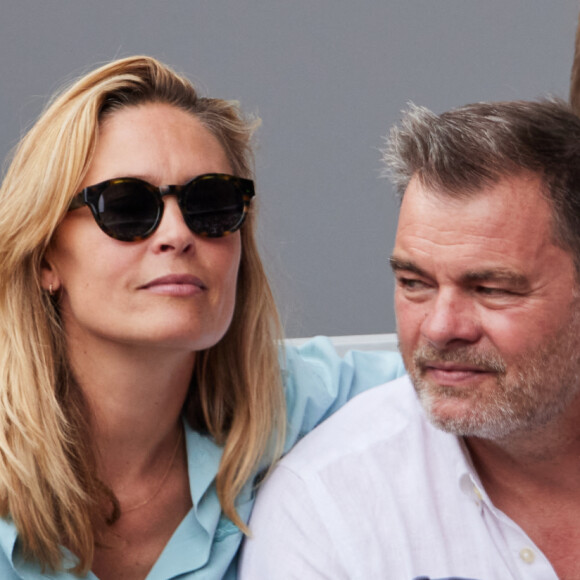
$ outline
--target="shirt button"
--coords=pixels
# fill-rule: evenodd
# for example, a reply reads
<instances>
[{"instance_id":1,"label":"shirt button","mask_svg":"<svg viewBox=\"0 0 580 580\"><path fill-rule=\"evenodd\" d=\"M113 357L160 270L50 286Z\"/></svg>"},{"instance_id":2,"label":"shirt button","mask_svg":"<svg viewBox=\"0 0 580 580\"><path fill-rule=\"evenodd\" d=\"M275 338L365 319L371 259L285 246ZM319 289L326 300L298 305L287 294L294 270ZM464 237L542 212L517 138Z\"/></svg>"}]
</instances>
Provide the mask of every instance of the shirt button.
<instances>
[{"instance_id":1,"label":"shirt button","mask_svg":"<svg viewBox=\"0 0 580 580\"><path fill-rule=\"evenodd\" d=\"M535 559L535 555L533 551L531 549L527 548L523 548L519 553L521 559L525 562L529 564L533 563Z\"/></svg>"}]
</instances>

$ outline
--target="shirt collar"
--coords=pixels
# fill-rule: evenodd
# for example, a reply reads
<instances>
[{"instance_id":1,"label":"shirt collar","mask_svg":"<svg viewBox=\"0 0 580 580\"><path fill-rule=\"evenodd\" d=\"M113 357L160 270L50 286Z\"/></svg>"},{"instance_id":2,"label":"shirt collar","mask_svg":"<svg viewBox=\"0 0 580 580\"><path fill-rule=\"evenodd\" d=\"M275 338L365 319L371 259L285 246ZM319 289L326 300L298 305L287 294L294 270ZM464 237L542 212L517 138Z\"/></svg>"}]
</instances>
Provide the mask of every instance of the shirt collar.
<instances>
[{"instance_id":1,"label":"shirt collar","mask_svg":"<svg viewBox=\"0 0 580 580\"><path fill-rule=\"evenodd\" d=\"M184 419L184 427L186 446L186 450L188 461L188 471L190 486L191 497L194 506L198 506L201 500L215 480L223 452L223 449L219 446L208 436L204 436L193 430Z\"/></svg>"},{"instance_id":2,"label":"shirt collar","mask_svg":"<svg viewBox=\"0 0 580 580\"><path fill-rule=\"evenodd\" d=\"M211 438L197 433L184 420L184 428L188 462L188 471L193 508L183 521L174 534L178 539L174 549L170 549L168 554L161 554L166 566L169 560L173 560L171 568L196 569L206 564L209 558L213 537L220 521L221 511L214 484L223 450ZM0 519L0 549L23 578L32 577L37 578L39 571L34 563L20 561L17 542L18 534L14 523L9 519ZM74 556L63 549L65 568L74 565ZM196 536L196 550L184 550L182 538L189 546ZM47 578L59 578L70 577L65 573L56 573L56 575L46 575ZM90 573L89 578L95 577Z\"/></svg>"},{"instance_id":3,"label":"shirt collar","mask_svg":"<svg viewBox=\"0 0 580 580\"><path fill-rule=\"evenodd\" d=\"M464 438L460 437L455 437L459 450L455 464L455 471L459 487L462 493L479 506L483 503L491 503L487 495L475 468L470 454L466 444Z\"/></svg>"}]
</instances>

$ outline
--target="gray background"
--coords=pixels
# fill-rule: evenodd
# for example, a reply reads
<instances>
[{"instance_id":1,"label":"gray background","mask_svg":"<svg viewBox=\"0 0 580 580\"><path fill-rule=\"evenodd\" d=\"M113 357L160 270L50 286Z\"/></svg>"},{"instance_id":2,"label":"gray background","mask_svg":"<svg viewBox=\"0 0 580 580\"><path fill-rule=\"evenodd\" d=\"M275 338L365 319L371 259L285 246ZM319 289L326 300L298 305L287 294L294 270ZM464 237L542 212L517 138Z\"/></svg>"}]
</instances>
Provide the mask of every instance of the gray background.
<instances>
[{"instance_id":1,"label":"gray background","mask_svg":"<svg viewBox=\"0 0 580 580\"><path fill-rule=\"evenodd\" d=\"M107 60L138 53L152 54L186 74L207 95L239 100L245 111L259 115L264 122L257 136L257 181L261 209L260 242L289 336L360 334L394 332L395 326L392 305L393 282L387 265L396 226L397 207L389 183L379 178L382 138L410 99L439 112L464 103L483 100L535 98L547 93L567 97L578 5L575 0L169 0L2 0L0 11L0 157L5 157L54 91L66 81Z\"/></svg>"}]
</instances>

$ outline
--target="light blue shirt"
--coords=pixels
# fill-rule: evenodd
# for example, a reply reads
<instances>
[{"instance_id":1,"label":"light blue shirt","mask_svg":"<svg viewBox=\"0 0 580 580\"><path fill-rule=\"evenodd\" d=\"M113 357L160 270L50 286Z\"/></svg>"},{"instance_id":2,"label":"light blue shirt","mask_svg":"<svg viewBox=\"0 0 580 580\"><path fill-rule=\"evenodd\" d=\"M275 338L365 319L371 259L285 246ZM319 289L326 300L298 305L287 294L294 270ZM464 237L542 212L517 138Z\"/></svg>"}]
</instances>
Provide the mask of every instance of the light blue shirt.
<instances>
[{"instance_id":1,"label":"light blue shirt","mask_svg":"<svg viewBox=\"0 0 580 580\"><path fill-rule=\"evenodd\" d=\"M146 580L203 580L236 579L236 557L242 538L242 532L222 513L215 487L215 479L223 450L209 438L194 431L186 424L185 428L189 478L193 507L176 530L148 575ZM342 360L327 339L319 337L298 348L287 347L283 372L288 414L288 424L285 451L289 449L302 437L358 393L403 375L405 371L399 354L391 352L350 352ZM0 580L74 580L79 578L67 572L43 573L39 565L23 560L20 552L17 531L12 522L0 519ZM254 501L253 481L249 481L235 503L240 517L247 523ZM63 548L64 569L73 567L74 557ZM92 572L84 578L88 580L98 580Z\"/></svg>"}]
</instances>

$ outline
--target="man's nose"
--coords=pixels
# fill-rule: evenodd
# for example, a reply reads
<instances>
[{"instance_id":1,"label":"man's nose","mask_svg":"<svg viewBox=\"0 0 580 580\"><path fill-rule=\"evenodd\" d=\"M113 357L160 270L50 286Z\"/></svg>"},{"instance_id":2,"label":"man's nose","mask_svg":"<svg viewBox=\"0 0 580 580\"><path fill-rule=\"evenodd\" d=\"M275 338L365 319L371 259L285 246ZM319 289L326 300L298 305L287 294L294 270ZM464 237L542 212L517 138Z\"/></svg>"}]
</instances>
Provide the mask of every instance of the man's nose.
<instances>
[{"instance_id":1,"label":"man's nose","mask_svg":"<svg viewBox=\"0 0 580 580\"><path fill-rule=\"evenodd\" d=\"M476 342L480 336L480 326L475 304L470 296L460 290L440 288L436 297L430 305L426 316L422 324L421 332L430 344L439 349L445 348L456 342L458 344Z\"/></svg>"}]
</instances>

